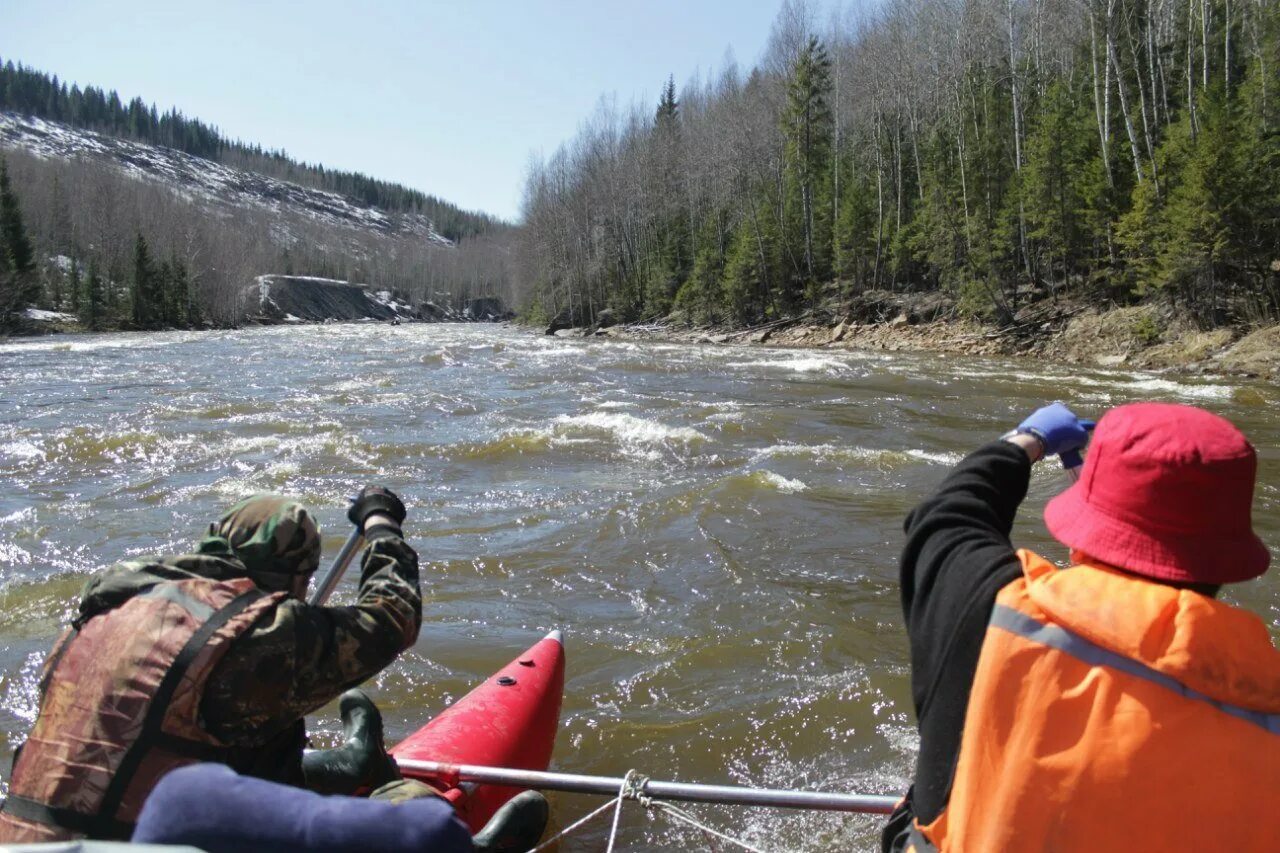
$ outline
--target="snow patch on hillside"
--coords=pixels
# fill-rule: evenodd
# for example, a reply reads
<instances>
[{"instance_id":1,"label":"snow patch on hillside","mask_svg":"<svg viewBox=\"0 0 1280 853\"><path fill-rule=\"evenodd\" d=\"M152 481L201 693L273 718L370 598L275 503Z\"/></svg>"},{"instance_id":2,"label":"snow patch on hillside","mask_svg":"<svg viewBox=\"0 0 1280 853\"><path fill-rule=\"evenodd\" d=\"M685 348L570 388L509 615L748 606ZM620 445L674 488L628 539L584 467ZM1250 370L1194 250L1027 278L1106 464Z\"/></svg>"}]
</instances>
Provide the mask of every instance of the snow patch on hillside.
<instances>
[{"instance_id":1,"label":"snow patch on hillside","mask_svg":"<svg viewBox=\"0 0 1280 853\"><path fill-rule=\"evenodd\" d=\"M0 111L0 146L20 149L43 158L75 159L81 157L100 160L133 177L162 183L174 192L195 201L235 207L251 206L271 211L299 214L324 223L394 235L416 236L441 245L452 246L452 241L437 232L429 218L418 214L392 214L335 193L305 187L252 172L233 168L168 148L108 136L33 117ZM278 236L285 245L297 239L284 226Z\"/></svg>"}]
</instances>

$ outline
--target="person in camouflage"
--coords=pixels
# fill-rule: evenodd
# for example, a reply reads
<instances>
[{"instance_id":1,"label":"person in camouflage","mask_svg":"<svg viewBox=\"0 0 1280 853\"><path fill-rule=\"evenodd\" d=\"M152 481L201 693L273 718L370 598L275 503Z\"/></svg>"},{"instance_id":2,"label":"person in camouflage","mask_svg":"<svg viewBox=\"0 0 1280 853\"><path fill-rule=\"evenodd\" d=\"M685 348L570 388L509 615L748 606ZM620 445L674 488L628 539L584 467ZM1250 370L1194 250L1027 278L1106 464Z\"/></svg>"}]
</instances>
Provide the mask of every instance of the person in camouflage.
<instances>
[{"instance_id":1,"label":"person in camouflage","mask_svg":"<svg viewBox=\"0 0 1280 853\"><path fill-rule=\"evenodd\" d=\"M305 603L307 584L320 562L319 533L313 520L300 504L275 496L255 496L239 503L213 525L195 557L220 561L238 557L259 588L292 594L273 613L236 641L210 678L202 708L210 732L230 742L261 740L265 733L280 731L383 669L416 640L422 619L417 554L401 537L404 507L390 491L366 489L351 510L352 520L361 525L368 543L363 555L358 599L351 607L317 607Z\"/></svg>"},{"instance_id":2,"label":"person in camouflage","mask_svg":"<svg viewBox=\"0 0 1280 853\"><path fill-rule=\"evenodd\" d=\"M87 584L75 620L51 653L42 676L40 717L15 761L9 797L0 813L0 841L53 841L81 836L126 838L143 800L160 775L196 760L218 760L245 774L333 793L381 784L398 776L382 748L380 716L362 692L349 690L384 668L416 640L422 618L417 555L401 536L405 508L397 496L382 487L366 487L347 514L366 539L356 604L339 608L307 605L305 591L321 557L319 531L310 513L296 501L276 495L256 495L235 505L211 527L194 554L125 561ZM302 754L306 741L304 715L345 693L341 708L349 742L339 749Z\"/></svg>"}]
</instances>

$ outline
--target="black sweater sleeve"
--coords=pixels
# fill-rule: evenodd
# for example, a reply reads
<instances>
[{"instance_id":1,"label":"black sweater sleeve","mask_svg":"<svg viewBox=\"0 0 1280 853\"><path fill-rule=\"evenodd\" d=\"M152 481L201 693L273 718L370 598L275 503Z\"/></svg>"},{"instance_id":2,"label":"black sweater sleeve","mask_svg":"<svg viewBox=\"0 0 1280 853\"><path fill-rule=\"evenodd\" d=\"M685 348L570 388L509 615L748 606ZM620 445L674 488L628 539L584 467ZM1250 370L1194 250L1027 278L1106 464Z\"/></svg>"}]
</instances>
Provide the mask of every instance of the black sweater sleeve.
<instances>
[{"instance_id":1,"label":"black sweater sleeve","mask_svg":"<svg viewBox=\"0 0 1280 853\"><path fill-rule=\"evenodd\" d=\"M911 804L913 814L925 824L934 820L946 805L959 750L969 694L990 614L999 589L1019 576L1021 567L1009 537L1018 507L1026 495L1032 463L1021 447L999 440L980 448L957 465L936 491L909 514L905 523L905 544L900 563L901 592L911 652L913 698L921 737Z\"/></svg>"}]
</instances>

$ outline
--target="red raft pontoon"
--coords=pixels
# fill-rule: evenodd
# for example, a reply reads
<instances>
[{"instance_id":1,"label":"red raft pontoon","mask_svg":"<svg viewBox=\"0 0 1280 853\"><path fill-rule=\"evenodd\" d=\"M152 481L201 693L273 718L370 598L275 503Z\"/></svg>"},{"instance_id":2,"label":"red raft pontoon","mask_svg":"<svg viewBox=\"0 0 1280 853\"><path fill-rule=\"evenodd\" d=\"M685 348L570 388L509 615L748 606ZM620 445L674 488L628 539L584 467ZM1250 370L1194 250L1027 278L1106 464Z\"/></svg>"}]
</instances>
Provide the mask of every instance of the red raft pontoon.
<instances>
[{"instance_id":1,"label":"red raft pontoon","mask_svg":"<svg viewBox=\"0 0 1280 853\"><path fill-rule=\"evenodd\" d=\"M395 758L446 763L453 765L480 765L541 771L548 769L556 735L563 693L565 659L561 631L555 630L389 751ZM490 784L461 783L448 773L429 775L405 767L403 775L438 787L474 833L484 826L496 810L522 789Z\"/></svg>"}]
</instances>

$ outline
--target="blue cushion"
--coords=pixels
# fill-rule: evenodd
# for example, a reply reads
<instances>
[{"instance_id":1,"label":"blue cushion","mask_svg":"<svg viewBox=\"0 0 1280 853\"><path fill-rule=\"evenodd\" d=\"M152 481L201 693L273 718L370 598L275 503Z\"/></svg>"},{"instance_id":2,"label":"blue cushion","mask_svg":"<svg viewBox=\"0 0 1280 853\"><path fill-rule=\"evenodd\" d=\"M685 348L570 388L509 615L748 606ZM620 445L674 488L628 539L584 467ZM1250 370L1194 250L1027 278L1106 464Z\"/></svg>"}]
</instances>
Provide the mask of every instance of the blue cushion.
<instances>
[{"instance_id":1,"label":"blue cushion","mask_svg":"<svg viewBox=\"0 0 1280 853\"><path fill-rule=\"evenodd\" d=\"M473 849L469 832L444 799L430 797L397 804L345 796L323 796L309 791L238 775L223 765L199 764L178 769L164 776L146 801L133 836L135 842L189 844L213 853L266 849L283 853L347 853L353 851L468 853Z\"/></svg>"}]
</instances>

